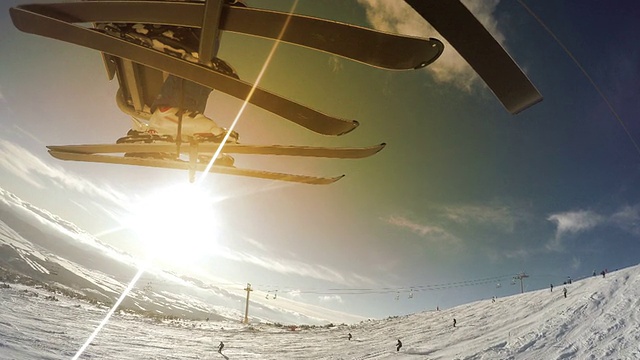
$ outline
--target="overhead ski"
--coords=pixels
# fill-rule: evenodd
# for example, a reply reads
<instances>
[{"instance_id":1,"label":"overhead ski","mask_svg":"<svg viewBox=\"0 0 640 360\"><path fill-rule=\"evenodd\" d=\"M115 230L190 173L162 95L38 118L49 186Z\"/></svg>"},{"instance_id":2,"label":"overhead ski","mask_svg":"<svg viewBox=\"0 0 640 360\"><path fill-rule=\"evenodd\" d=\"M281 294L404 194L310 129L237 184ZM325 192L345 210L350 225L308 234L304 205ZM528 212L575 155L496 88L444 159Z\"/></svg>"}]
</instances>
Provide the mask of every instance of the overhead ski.
<instances>
[{"instance_id":1,"label":"overhead ski","mask_svg":"<svg viewBox=\"0 0 640 360\"><path fill-rule=\"evenodd\" d=\"M209 165L203 162L187 161L176 159L162 159L130 156L126 157L72 152L65 152L50 150L48 151L52 156L61 160L117 164L131 165L162 168L189 170L193 182L193 172L198 171L205 171ZM281 173L248 169L243 169L230 166L212 165L209 171L213 173L244 176L265 179L309 184L324 185L333 183L341 179L344 175L333 177L319 177Z\"/></svg>"},{"instance_id":2,"label":"overhead ski","mask_svg":"<svg viewBox=\"0 0 640 360\"><path fill-rule=\"evenodd\" d=\"M431 38L427 39L383 32L349 24L312 17L253 8L223 5L219 30L272 39L332 54L375 67L392 70L409 70L422 68L430 64L440 56L444 48L441 41ZM21 5L16 8L73 23L128 23L163 24L182 27L202 28L206 3L201 2L136 1L101 1Z\"/></svg>"},{"instance_id":3,"label":"overhead ski","mask_svg":"<svg viewBox=\"0 0 640 360\"><path fill-rule=\"evenodd\" d=\"M512 114L516 114L541 101L542 96L524 73L505 50L469 10L464 4L456 0L404 0L441 34L471 66L485 82L505 108Z\"/></svg>"},{"instance_id":4,"label":"overhead ski","mask_svg":"<svg viewBox=\"0 0 640 360\"><path fill-rule=\"evenodd\" d=\"M177 76L226 93L239 99L244 100L315 132L327 135L342 135L355 129L359 123L354 120L346 120L331 116L309 108L263 89L255 87L251 84L201 65L191 62L136 44L117 38L95 30L75 25L64 20L70 20L68 14L49 14L56 17L51 17L22 8L10 8L11 16L16 27L22 31L61 40L103 52L173 74Z\"/></svg>"},{"instance_id":5,"label":"overhead ski","mask_svg":"<svg viewBox=\"0 0 640 360\"><path fill-rule=\"evenodd\" d=\"M120 87L115 98L119 108L142 127L135 127L115 144L49 146L51 156L64 160L133 165L189 170L192 182L197 170L311 184L330 184L343 177L315 177L236 168L231 154L273 155L342 158L361 158L373 155L384 147L385 143L368 147L336 148L272 145L237 145L237 132L211 165L211 158L218 152L219 132L213 132L202 138L203 131L183 133L183 113L190 108L175 104L177 132L160 130L152 125L156 97L169 74L243 100L317 133L327 135L341 135L352 131L360 124L356 121L328 115L241 80L232 67L217 57L219 33L223 31L275 40L338 56L374 67L391 70L408 70L422 68L432 63L442 54L443 46L439 40L419 38L387 33L343 23L305 16L239 6L231 0L177 1L107 0L22 5L9 9L13 23L19 30L101 51L110 80L117 77ZM417 12L447 38L485 81L509 112L516 113L541 100L540 95L517 65L467 9L458 0L406 0ZM170 35L174 30L194 36L184 37Z\"/></svg>"},{"instance_id":6,"label":"overhead ski","mask_svg":"<svg viewBox=\"0 0 640 360\"><path fill-rule=\"evenodd\" d=\"M223 148L223 152L229 154L279 155L284 156L292 156L315 157L350 159L365 158L375 154L384 148L386 144L382 143L374 146L350 148L336 148L284 145L257 145L235 144L225 144ZM175 154L177 147L175 143L156 143L146 144L142 143L132 144L101 144L79 145L53 146L47 146L48 149L58 152L89 154L124 153L130 154L143 153L162 153ZM192 144L186 143L181 145L181 153L189 153L192 147L199 154L214 154L220 145L215 143L206 143Z\"/></svg>"},{"instance_id":7,"label":"overhead ski","mask_svg":"<svg viewBox=\"0 0 640 360\"><path fill-rule=\"evenodd\" d=\"M195 171L205 171L209 161L220 145L215 143L199 143L195 142L178 145L174 143L143 143L101 144L77 145L47 146L51 155L61 160L65 160L147 166L190 170L190 181L195 180ZM354 148L335 148L300 146L262 145L225 144L223 148L224 153L217 159L210 171L217 173L246 176L267 179L313 184L330 184L345 176L333 177L318 177L271 172L247 169L240 169L233 167L234 159L227 154L243 154L293 156L355 159L371 156L383 149L386 144L382 143L374 146ZM181 154L189 156L187 161L180 158ZM123 154L123 156L104 155L104 154Z\"/></svg>"}]
</instances>

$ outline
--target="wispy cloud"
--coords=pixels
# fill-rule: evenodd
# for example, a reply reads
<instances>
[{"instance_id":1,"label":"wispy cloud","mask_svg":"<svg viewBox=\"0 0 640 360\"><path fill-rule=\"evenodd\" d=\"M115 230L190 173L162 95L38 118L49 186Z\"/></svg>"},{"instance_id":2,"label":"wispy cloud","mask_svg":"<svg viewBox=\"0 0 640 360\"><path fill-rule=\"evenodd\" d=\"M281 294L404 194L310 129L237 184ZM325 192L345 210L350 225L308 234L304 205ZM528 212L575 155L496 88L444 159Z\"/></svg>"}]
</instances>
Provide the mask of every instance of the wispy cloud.
<instances>
[{"instance_id":1,"label":"wispy cloud","mask_svg":"<svg viewBox=\"0 0 640 360\"><path fill-rule=\"evenodd\" d=\"M449 83L463 90L470 91L474 85L478 83L479 77L468 64L443 37L404 1L372 0L358 0L366 9L367 18L374 28L384 31L422 37L432 37L437 38L445 44L445 50L439 59L426 68L432 74L435 80L442 83ZM464 4L500 43L504 42L505 36L498 30L497 23L493 14L500 0L464 0Z\"/></svg>"},{"instance_id":2,"label":"wispy cloud","mask_svg":"<svg viewBox=\"0 0 640 360\"><path fill-rule=\"evenodd\" d=\"M581 260L578 258L574 256L573 258L572 256L571 267L571 268L575 270L579 269L581 264Z\"/></svg>"},{"instance_id":3,"label":"wispy cloud","mask_svg":"<svg viewBox=\"0 0 640 360\"><path fill-rule=\"evenodd\" d=\"M561 251L564 249L563 240L567 234L575 234L589 230L606 221L604 217L592 211L578 210L580 211L573 211L556 214L551 215L546 219L556 224L556 230L555 237L548 242L546 246L548 250L555 251Z\"/></svg>"},{"instance_id":4,"label":"wispy cloud","mask_svg":"<svg viewBox=\"0 0 640 360\"><path fill-rule=\"evenodd\" d=\"M217 248L216 255L230 260L254 265L269 271L287 275L296 275L330 282L343 285L375 284L374 280L361 275L348 273L323 265L317 264L311 264L301 261L293 260L271 255L266 251L256 252L261 249L253 248L251 252L240 251L226 247ZM262 250L267 250L263 245Z\"/></svg>"},{"instance_id":5,"label":"wispy cloud","mask_svg":"<svg viewBox=\"0 0 640 360\"><path fill-rule=\"evenodd\" d=\"M464 205L460 206L445 206L444 211L445 217L449 220L461 224L487 224L496 226L503 231L512 232L515 226L516 218L512 211L507 206L492 206L470 205Z\"/></svg>"},{"instance_id":6,"label":"wispy cloud","mask_svg":"<svg viewBox=\"0 0 640 360\"><path fill-rule=\"evenodd\" d=\"M631 233L636 235L640 235L640 205L633 206L625 206L613 214L610 218L611 222L617 226Z\"/></svg>"},{"instance_id":7,"label":"wispy cloud","mask_svg":"<svg viewBox=\"0 0 640 360\"><path fill-rule=\"evenodd\" d=\"M0 139L0 166L21 179L35 187L41 189L53 185L63 189L75 191L82 194L90 195L120 206L128 201L125 195L103 184L98 185L82 177L66 171L60 167L48 164L23 147L7 140Z\"/></svg>"},{"instance_id":8,"label":"wispy cloud","mask_svg":"<svg viewBox=\"0 0 640 360\"><path fill-rule=\"evenodd\" d=\"M432 242L445 242L449 245L453 244L460 245L461 243L458 238L440 226L424 224L411 220L403 216L395 215L382 219L389 224L402 228L404 228Z\"/></svg>"}]
</instances>

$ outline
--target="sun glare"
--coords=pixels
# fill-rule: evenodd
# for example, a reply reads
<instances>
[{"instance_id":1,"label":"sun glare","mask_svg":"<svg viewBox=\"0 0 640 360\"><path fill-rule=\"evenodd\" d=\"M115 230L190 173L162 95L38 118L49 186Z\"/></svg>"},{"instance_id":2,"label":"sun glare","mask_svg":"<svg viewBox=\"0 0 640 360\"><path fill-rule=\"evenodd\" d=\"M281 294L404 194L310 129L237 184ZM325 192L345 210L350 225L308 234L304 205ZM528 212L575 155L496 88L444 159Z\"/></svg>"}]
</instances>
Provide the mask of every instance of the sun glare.
<instances>
[{"instance_id":1,"label":"sun glare","mask_svg":"<svg viewBox=\"0 0 640 360\"><path fill-rule=\"evenodd\" d=\"M199 258L208 255L214 254L219 233L219 220L214 208L215 201L209 192L193 184L185 184L163 189L143 199L135 205L130 225L135 231L144 248L148 258L154 262L158 261L180 266L191 264Z\"/></svg>"}]
</instances>

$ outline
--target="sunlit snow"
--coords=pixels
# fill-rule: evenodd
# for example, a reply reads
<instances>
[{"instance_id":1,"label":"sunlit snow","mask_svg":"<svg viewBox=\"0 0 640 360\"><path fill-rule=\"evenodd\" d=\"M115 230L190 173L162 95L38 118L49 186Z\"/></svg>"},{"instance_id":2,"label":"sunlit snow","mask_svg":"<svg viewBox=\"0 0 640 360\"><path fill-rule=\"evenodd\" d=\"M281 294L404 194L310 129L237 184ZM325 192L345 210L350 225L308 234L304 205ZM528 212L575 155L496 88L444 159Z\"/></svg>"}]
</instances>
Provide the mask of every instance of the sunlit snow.
<instances>
[{"instance_id":1,"label":"sunlit snow","mask_svg":"<svg viewBox=\"0 0 640 360\"><path fill-rule=\"evenodd\" d=\"M640 265L607 274L605 278L599 275L566 285L567 297L563 297L562 286L503 298L483 300L458 307L348 325L309 327L278 326L261 323L242 325L238 322L188 321L168 321L160 322L125 314L116 314L80 358L121 359L196 359L213 358L242 359L369 359L404 358L457 359L640 359ZM66 359L73 355L109 309L63 298L58 301L46 300L47 292L19 285L0 290L0 357L4 359ZM226 343L221 355L216 352L220 341ZM399 338L404 346L396 352L395 344ZM353 334L353 339L348 341L347 334ZM452 326L455 317L458 326Z\"/></svg>"}]
</instances>

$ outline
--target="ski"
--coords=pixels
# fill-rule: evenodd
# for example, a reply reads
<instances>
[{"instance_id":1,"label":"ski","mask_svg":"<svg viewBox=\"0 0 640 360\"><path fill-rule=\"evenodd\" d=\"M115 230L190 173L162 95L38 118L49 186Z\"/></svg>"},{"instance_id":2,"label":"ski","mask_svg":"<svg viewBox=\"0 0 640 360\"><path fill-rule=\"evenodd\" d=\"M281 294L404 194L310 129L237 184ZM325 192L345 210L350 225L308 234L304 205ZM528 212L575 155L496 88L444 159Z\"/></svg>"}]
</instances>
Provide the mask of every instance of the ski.
<instances>
[{"instance_id":1,"label":"ski","mask_svg":"<svg viewBox=\"0 0 640 360\"><path fill-rule=\"evenodd\" d=\"M116 164L130 165L185 170L193 171L194 169L198 171L205 171L208 164L198 163L193 164L187 161L183 161L178 159L174 160L136 157L125 157L104 155L64 152L49 150L49 153L54 157L61 160ZM209 171L214 173L243 176L264 179L309 184L324 185L331 184L341 179L344 175L333 177L318 177L303 175L290 174L248 169L244 169L227 166L213 165Z\"/></svg>"},{"instance_id":2,"label":"ski","mask_svg":"<svg viewBox=\"0 0 640 360\"><path fill-rule=\"evenodd\" d=\"M265 145L225 144L222 150L223 153L232 154L282 155L291 156L334 158L353 159L369 157L375 154L384 148L386 144L384 143L378 145L366 147L346 148L336 148L301 146ZM157 143L145 144L141 143L131 144L93 144L81 145L47 146L48 149L57 152L88 154L113 153L125 153L129 154L142 153L163 153L176 154L177 147L175 143ZM188 154L192 148L199 154L211 154L216 152L220 144L210 143L203 143L192 145L185 143L181 145L181 153Z\"/></svg>"},{"instance_id":3,"label":"ski","mask_svg":"<svg viewBox=\"0 0 640 360\"><path fill-rule=\"evenodd\" d=\"M516 114L541 101L542 96L524 73L505 50L465 6L458 0L406 0L406 2L442 35L472 67L484 81L507 110L512 114Z\"/></svg>"},{"instance_id":4,"label":"ski","mask_svg":"<svg viewBox=\"0 0 640 360\"><path fill-rule=\"evenodd\" d=\"M238 79L214 71L204 66L197 64L105 34L96 30L75 25L69 22L79 20L68 14L58 13L44 15L33 10L41 10L43 5L37 6L26 6L10 9L11 18L15 26L21 31L51 38L82 46L136 62L157 69L220 91L264 109L317 133L328 135L341 135L352 131L360 124L356 121L336 118L312 109Z\"/></svg>"},{"instance_id":5,"label":"ski","mask_svg":"<svg viewBox=\"0 0 640 360\"><path fill-rule=\"evenodd\" d=\"M307 16L260 9L225 5L222 9L220 30L281 41L335 55L378 68L393 70L408 70L422 68L430 64L440 56L444 48L443 44L437 39L428 39L388 33L354 25ZM18 8L75 23L108 22L158 24L197 28L201 28L206 4L202 2L132 1L91 1L30 5L23 5Z\"/></svg>"}]
</instances>

